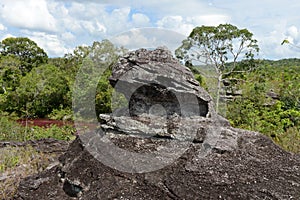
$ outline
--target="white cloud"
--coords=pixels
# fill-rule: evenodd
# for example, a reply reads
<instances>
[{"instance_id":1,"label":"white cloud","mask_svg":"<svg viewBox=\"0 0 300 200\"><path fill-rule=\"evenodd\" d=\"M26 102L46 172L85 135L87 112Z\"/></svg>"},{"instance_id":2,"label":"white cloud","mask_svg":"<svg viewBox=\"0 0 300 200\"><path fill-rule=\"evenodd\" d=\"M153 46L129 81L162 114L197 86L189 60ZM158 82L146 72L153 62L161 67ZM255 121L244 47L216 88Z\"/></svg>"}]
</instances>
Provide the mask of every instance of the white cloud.
<instances>
[{"instance_id":1,"label":"white cloud","mask_svg":"<svg viewBox=\"0 0 300 200\"><path fill-rule=\"evenodd\" d=\"M87 37L104 37L107 35L115 34L130 28L129 21L129 15L131 10L129 6L107 10L104 4L100 3L96 3L91 1L81 2L76 2L72 1L67 7L64 2L58 2L52 3L49 7L51 13L55 14L56 18L60 18L57 22L60 31L71 32L75 34ZM86 35L88 32L89 36Z\"/></svg>"},{"instance_id":2,"label":"white cloud","mask_svg":"<svg viewBox=\"0 0 300 200\"><path fill-rule=\"evenodd\" d=\"M103 33L105 33L107 29L106 28L105 26L98 22L86 21L82 21L81 26L85 29L91 34L93 35L97 35Z\"/></svg>"},{"instance_id":3,"label":"white cloud","mask_svg":"<svg viewBox=\"0 0 300 200\"><path fill-rule=\"evenodd\" d=\"M292 43L296 45L300 45L298 42L300 41L299 35L297 27L293 25L289 27L287 25L285 22L278 22L273 28L273 30L268 33L260 34L257 38L259 42L259 46L261 50L260 53L260 58L265 58L274 59L279 58L300 57L300 54L299 49L296 48L291 45L286 44L281 46L281 42L285 39L287 39Z\"/></svg>"},{"instance_id":4,"label":"white cloud","mask_svg":"<svg viewBox=\"0 0 300 200\"><path fill-rule=\"evenodd\" d=\"M102 15L106 13L105 6L105 4L97 2L98 3L95 3L91 1L75 2L77 1L70 1L70 5L67 7L66 8L64 3L60 3L60 5L55 7L65 7L66 10L68 15L73 17L77 19L84 20L97 19L97 17L99 17L104 16Z\"/></svg>"},{"instance_id":5,"label":"white cloud","mask_svg":"<svg viewBox=\"0 0 300 200\"><path fill-rule=\"evenodd\" d=\"M183 17L181 16L167 16L165 17L164 17L160 20L157 22L157 25L162 27L163 26L174 27L179 26L177 25L183 23Z\"/></svg>"},{"instance_id":6,"label":"white cloud","mask_svg":"<svg viewBox=\"0 0 300 200\"><path fill-rule=\"evenodd\" d=\"M134 13L132 16L133 24L136 26L143 26L145 27L149 25L150 24L150 20L148 16L141 13Z\"/></svg>"},{"instance_id":7,"label":"white cloud","mask_svg":"<svg viewBox=\"0 0 300 200\"><path fill-rule=\"evenodd\" d=\"M17 37L11 34L5 34L5 35L1 37L1 41L7 38L13 37Z\"/></svg>"},{"instance_id":8,"label":"white cloud","mask_svg":"<svg viewBox=\"0 0 300 200\"><path fill-rule=\"evenodd\" d=\"M175 15L190 16L199 15L199 14L203 15L211 13L220 13L221 9L220 9L213 7L208 6L208 2L204 1L194 0L155 0L149 1L143 0L145 1L135 0L102 0L102 2L111 5L119 6L122 7L129 6L138 10L144 10L145 13L152 13L150 14L157 16L155 17L161 18L165 16Z\"/></svg>"},{"instance_id":9,"label":"white cloud","mask_svg":"<svg viewBox=\"0 0 300 200\"><path fill-rule=\"evenodd\" d=\"M122 7L124 8L120 8L114 9L111 13L107 13L104 18L105 22L106 25L110 27L109 28L111 34L116 34L125 31L130 30L128 29L132 28L131 24L129 22L129 15L131 10L130 7Z\"/></svg>"},{"instance_id":10,"label":"white cloud","mask_svg":"<svg viewBox=\"0 0 300 200\"><path fill-rule=\"evenodd\" d=\"M188 35L192 30L194 26L190 23L185 21L182 16L165 16L167 17L163 17L161 20L157 21L157 25L158 27L170 29L181 33L185 35Z\"/></svg>"},{"instance_id":11,"label":"white cloud","mask_svg":"<svg viewBox=\"0 0 300 200\"><path fill-rule=\"evenodd\" d=\"M11 25L17 27L22 28L51 31L56 31L56 21L54 17L50 14L48 9L46 0L26 0L28 1L16 0L13 1L9 0L3 0L0 8L1 18Z\"/></svg>"},{"instance_id":12,"label":"white cloud","mask_svg":"<svg viewBox=\"0 0 300 200\"><path fill-rule=\"evenodd\" d=\"M61 36L63 40L70 41L74 41L76 39L75 35L70 32L65 32L64 34L63 32Z\"/></svg>"},{"instance_id":13,"label":"white cloud","mask_svg":"<svg viewBox=\"0 0 300 200\"><path fill-rule=\"evenodd\" d=\"M0 23L0 31L4 31L7 30L7 26L6 28L3 24Z\"/></svg>"},{"instance_id":14,"label":"white cloud","mask_svg":"<svg viewBox=\"0 0 300 200\"><path fill-rule=\"evenodd\" d=\"M133 29L129 31L123 33L111 38L109 38L115 45L124 47L131 50L141 48L155 48L159 46L164 46L168 48L169 50L173 51L180 46L181 42L186 36L183 35L177 32L168 29L156 28L152 27L154 28L147 28Z\"/></svg>"},{"instance_id":15,"label":"white cloud","mask_svg":"<svg viewBox=\"0 0 300 200\"><path fill-rule=\"evenodd\" d=\"M81 25L81 21L72 19L71 17L65 17L67 18L62 18L61 25L63 27L62 29L69 31L80 33L80 32L84 31L82 26Z\"/></svg>"},{"instance_id":16,"label":"white cloud","mask_svg":"<svg viewBox=\"0 0 300 200\"><path fill-rule=\"evenodd\" d=\"M109 39L116 45L119 46L123 46L129 49L134 49L143 47L144 48L148 48L151 43L152 42L148 40L150 39L146 37L140 32L139 28L134 30L128 31Z\"/></svg>"},{"instance_id":17,"label":"white cloud","mask_svg":"<svg viewBox=\"0 0 300 200\"><path fill-rule=\"evenodd\" d=\"M107 29L104 25L99 22L96 22L96 31L103 32L104 34L107 30Z\"/></svg>"},{"instance_id":18,"label":"white cloud","mask_svg":"<svg viewBox=\"0 0 300 200\"><path fill-rule=\"evenodd\" d=\"M226 23L230 21L230 17L225 15L204 15L189 17L184 18L184 17L178 15L176 16L168 16L164 17L160 20L157 23L158 27L167 28L181 33L187 35L191 32L194 27L204 25L208 25L213 26L218 25L222 23Z\"/></svg>"},{"instance_id":19,"label":"white cloud","mask_svg":"<svg viewBox=\"0 0 300 200\"><path fill-rule=\"evenodd\" d=\"M287 31L286 35L291 38L290 39L290 40L297 40L299 35L299 32L296 26L290 26L287 30ZM293 41L289 41L291 42Z\"/></svg>"},{"instance_id":20,"label":"white cloud","mask_svg":"<svg viewBox=\"0 0 300 200\"><path fill-rule=\"evenodd\" d=\"M226 15L216 14L207 14L209 15L204 15L189 17L187 17L187 21L191 23L196 26L206 25L209 26L216 26L220 24L229 23L231 19L230 17Z\"/></svg>"},{"instance_id":21,"label":"white cloud","mask_svg":"<svg viewBox=\"0 0 300 200\"><path fill-rule=\"evenodd\" d=\"M25 30L23 30L22 33L27 35L25 36L36 42L38 46L45 50L45 51L48 55L57 56L63 56L63 55L72 51L71 49L66 47L66 45L57 35L53 34L49 34L42 32L32 32Z\"/></svg>"}]
</instances>

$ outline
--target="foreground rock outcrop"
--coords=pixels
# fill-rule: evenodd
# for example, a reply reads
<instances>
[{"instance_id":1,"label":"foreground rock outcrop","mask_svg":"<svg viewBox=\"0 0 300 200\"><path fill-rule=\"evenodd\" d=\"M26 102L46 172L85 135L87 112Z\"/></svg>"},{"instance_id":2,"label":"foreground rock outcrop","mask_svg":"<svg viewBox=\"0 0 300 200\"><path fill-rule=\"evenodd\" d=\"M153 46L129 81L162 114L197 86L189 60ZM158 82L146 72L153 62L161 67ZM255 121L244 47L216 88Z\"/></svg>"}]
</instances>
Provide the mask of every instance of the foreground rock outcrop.
<instances>
[{"instance_id":1,"label":"foreground rock outcrop","mask_svg":"<svg viewBox=\"0 0 300 200\"><path fill-rule=\"evenodd\" d=\"M167 199L300 199L300 156L285 151L276 145L268 138L258 133L234 128L224 119L216 114L210 97L197 83L193 78L191 72L172 58L170 52L162 48L151 51L138 50L123 57L113 69L113 74L110 80L111 84L127 98L129 106L121 108L109 115L100 115L101 127L96 131L88 133L77 138L69 147L66 153L60 157L58 164L39 174L27 178L22 181L15 199Z\"/></svg>"}]
</instances>

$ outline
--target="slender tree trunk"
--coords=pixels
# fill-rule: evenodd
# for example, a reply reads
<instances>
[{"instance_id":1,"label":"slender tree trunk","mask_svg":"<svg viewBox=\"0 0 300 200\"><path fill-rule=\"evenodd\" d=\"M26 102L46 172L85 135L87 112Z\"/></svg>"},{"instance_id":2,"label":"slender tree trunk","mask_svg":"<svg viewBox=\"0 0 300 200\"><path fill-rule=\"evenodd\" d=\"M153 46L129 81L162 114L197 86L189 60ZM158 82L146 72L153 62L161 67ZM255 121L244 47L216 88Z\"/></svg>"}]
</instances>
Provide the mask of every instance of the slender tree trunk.
<instances>
[{"instance_id":1,"label":"slender tree trunk","mask_svg":"<svg viewBox=\"0 0 300 200\"><path fill-rule=\"evenodd\" d=\"M2 85L2 89L3 89L5 95L7 92L5 86Z\"/></svg>"},{"instance_id":2,"label":"slender tree trunk","mask_svg":"<svg viewBox=\"0 0 300 200\"><path fill-rule=\"evenodd\" d=\"M222 81L222 74L219 74L218 79L217 91L216 102L216 111L219 115L219 111L220 97L221 89L222 83L221 85Z\"/></svg>"}]
</instances>

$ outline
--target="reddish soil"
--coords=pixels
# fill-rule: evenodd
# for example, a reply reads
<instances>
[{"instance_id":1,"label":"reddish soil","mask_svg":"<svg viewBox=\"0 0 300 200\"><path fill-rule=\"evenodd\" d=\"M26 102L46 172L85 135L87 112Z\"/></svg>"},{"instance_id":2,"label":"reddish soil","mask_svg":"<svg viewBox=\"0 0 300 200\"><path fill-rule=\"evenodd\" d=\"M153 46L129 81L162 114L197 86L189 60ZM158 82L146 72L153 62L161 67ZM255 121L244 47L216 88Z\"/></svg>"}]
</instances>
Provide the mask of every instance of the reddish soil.
<instances>
[{"instance_id":1,"label":"reddish soil","mask_svg":"<svg viewBox=\"0 0 300 200\"><path fill-rule=\"evenodd\" d=\"M26 126L26 123L29 126L33 126L46 127L50 127L51 125L55 125L60 127L66 125L74 125L74 123L70 121L55 120L47 119L20 119L16 121L23 126Z\"/></svg>"}]
</instances>

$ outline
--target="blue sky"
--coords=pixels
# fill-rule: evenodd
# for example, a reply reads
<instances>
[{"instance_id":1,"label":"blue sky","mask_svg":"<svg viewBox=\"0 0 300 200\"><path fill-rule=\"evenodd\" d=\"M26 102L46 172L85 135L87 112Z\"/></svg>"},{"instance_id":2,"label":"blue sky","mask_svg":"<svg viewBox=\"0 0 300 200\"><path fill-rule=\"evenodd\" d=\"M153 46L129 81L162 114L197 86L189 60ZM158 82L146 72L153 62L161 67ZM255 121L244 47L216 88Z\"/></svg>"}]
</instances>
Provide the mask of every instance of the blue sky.
<instances>
[{"instance_id":1,"label":"blue sky","mask_svg":"<svg viewBox=\"0 0 300 200\"><path fill-rule=\"evenodd\" d=\"M114 36L132 29L149 27L169 29L186 37L194 27L204 25L217 25L221 23L230 23L235 25L240 28L246 28L253 33L255 38L259 41L260 51L259 58L274 59L300 57L300 50L288 45L281 46L280 44L285 38L294 44L300 46L300 1L296 0L254 0L250 1L232 0L132 0L13 0L0 0L0 39L13 36L18 37L27 37L33 40L46 51L49 56L53 57L58 56L62 56L66 53L71 52L76 46L83 45L90 45L95 41L100 41L106 39L114 38ZM161 34L162 40L171 37ZM137 43L139 37L133 34ZM122 37L122 41L126 43L126 37ZM142 45L146 45L146 39Z\"/></svg>"}]
</instances>

